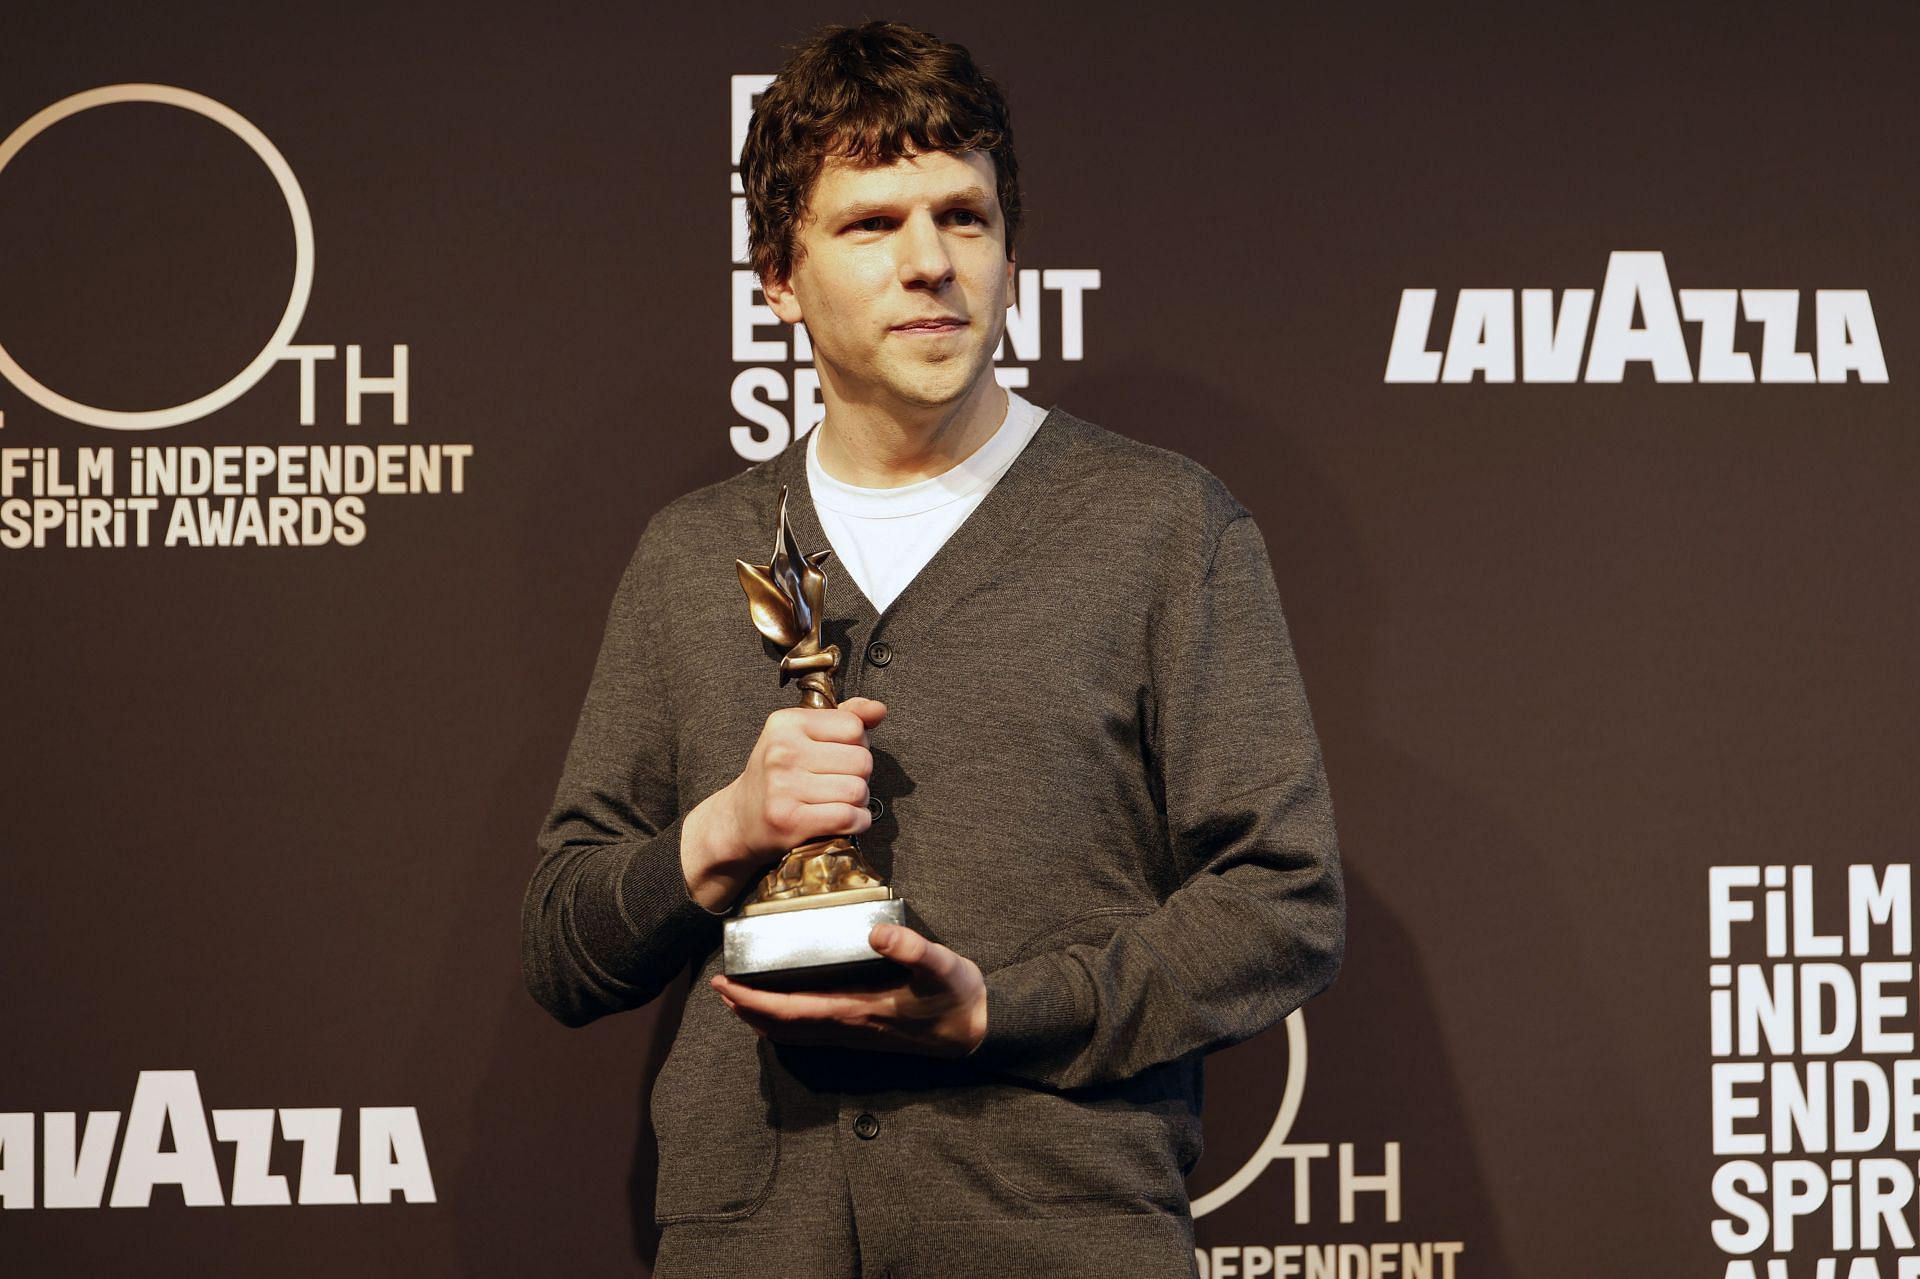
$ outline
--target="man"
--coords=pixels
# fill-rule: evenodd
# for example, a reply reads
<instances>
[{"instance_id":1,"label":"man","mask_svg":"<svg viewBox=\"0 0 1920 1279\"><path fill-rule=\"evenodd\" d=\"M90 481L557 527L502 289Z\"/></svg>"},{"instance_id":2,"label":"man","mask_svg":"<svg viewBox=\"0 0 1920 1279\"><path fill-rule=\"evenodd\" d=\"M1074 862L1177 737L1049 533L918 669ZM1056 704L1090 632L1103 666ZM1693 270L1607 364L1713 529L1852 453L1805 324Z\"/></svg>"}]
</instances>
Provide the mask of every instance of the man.
<instances>
[{"instance_id":1,"label":"man","mask_svg":"<svg viewBox=\"0 0 1920 1279\"><path fill-rule=\"evenodd\" d=\"M1009 395L991 371L1012 289L1020 199L1005 102L963 49L902 26L828 30L798 51L760 102L742 159L755 266L778 317L809 326L827 417L807 441L749 472L678 500L651 520L622 582L526 901L524 959L535 997L569 1025L643 1004L690 967L696 983L652 1101L659 1148L660 1275L1181 1275L1193 1267L1184 1175L1199 1154L1200 1056L1274 1023L1332 980L1342 945L1343 907L1325 778L1259 532L1221 484L1194 464ZM720 976L720 919L786 849L843 832L908 901L920 928L876 927L870 943L911 975L887 990L764 993ZM763 554L783 486L801 550L832 547L825 638L842 652L839 710L797 708L748 617L730 560Z\"/></svg>"}]
</instances>

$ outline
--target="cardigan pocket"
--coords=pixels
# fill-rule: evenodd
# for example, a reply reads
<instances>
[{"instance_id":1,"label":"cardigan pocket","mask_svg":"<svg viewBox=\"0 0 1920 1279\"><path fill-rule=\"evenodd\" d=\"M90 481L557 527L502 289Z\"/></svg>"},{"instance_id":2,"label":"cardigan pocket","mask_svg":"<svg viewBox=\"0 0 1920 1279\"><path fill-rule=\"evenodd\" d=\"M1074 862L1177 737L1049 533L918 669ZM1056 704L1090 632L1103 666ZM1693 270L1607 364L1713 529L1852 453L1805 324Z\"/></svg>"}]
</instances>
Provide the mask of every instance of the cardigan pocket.
<instances>
[{"instance_id":1,"label":"cardigan pocket","mask_svg":"<svg viewBox=\"0 0 1920 1279\"><path fill-rule=\"evenodd\" d=\"M975 1120L983 1163L1000 1186L1031 1204L1096 1211L1163 1209L1185 1210L1187 1199L1182 1168L1198 1157L1200 1137L1196 1106L1183 1093L1177 1062L1117 1084L1063 1092L1011 1084L990 1086Z\"/></svg>"},{"instance_id":2,"label":"cardigan pocket","mask_svg":"<svg viewBox=\"0 0 1920 1279\"><path fill-rule=\"evenodd\" d=\"M768 1047L734 1018L712 1019L696 1010L703 1001L690 1001L685 1023L655 1084L650 1111L658 1143L660 1173L656 1196L656 1220L660 1225L700 1221L736 1221L752 1216L772 1190L779 1153L777 1115L772 1092L772 1070L761 1061Z\"/></svg>"}]
</instances>

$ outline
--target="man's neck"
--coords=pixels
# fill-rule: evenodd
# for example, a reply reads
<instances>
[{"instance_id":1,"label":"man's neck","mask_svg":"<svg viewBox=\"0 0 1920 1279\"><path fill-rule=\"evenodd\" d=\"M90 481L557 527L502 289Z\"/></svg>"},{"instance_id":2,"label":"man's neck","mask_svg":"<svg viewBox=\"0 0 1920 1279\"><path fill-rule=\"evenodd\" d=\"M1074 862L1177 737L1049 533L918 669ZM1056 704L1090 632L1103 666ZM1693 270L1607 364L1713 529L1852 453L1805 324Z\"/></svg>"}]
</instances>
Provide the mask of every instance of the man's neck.
<instances>
[{"instance_id":1,"label":"man's neck","mask_svg":"<svg viewBox=\"0 0 1920 1279\"><path fill-rule=\"evenodd\" d=\"M827 413L819 429L818 461L828 474L846 484L868 488L900 487L944 473L970 456L991 438L1004 421L1009 403L1006 391L989 375L956 402L927 409L909 408L893 403L859 403L842 400L823 385Z\"/></svg>"}]
</instances>

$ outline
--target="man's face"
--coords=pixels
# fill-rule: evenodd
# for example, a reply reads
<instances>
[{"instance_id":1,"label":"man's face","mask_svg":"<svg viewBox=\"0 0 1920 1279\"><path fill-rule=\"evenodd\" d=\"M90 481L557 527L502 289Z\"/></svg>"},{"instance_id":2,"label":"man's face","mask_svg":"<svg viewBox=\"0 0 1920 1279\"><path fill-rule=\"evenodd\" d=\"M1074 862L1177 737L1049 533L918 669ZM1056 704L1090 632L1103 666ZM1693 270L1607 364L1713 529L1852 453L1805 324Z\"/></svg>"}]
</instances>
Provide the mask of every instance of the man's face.
<instances>
[{"instance_id":1,"label":"man's face","mask_svg":"<svg viewBox=\"0 0 1920 1279\"><path fill-rule=\"evenodd\" d=\"M955 403L989 379L1012 291L1014 265L1008 258L991 156L928 152L876 167L857 167L837 158L826 162L810 194L806 218L796 234L796 262L789 279L766 284L768 305L787 323L806 322L824 384L843 402L928 409Z\"/></svg>"}]
</instances>

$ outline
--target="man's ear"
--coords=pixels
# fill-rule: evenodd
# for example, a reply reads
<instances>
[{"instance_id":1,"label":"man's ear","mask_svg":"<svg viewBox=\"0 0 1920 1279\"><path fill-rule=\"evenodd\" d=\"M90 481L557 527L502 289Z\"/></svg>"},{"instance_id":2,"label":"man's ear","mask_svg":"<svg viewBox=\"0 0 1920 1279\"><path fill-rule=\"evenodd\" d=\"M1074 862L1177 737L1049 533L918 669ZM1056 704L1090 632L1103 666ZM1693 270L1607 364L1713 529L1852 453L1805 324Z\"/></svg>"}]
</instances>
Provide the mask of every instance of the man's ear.
<instances>
[{"instance_id":1,"label":"man's ear","mask_svg":"<svg viewBox=\"0 0 1920 1279\"><path fill-rule=\"evenodd\" d=\"M782 322L791 325L799 324L804 318L797 298L792 287L790 276L776 279L770 276L762 279L762 291L769 307Z\"/></svg>"},{"instance_id":2,"label":"man's ear","mask_svg":"<svg viewBox=\"0 0 1920 1279\"><path fill-rule=\"evenodd\" d=\"M1008 300L1007 307L1011 309L1016 304L1016 258L1014 250L1007 253L1006 270L1006 292Z\"/></svg>"}]
</instances>

